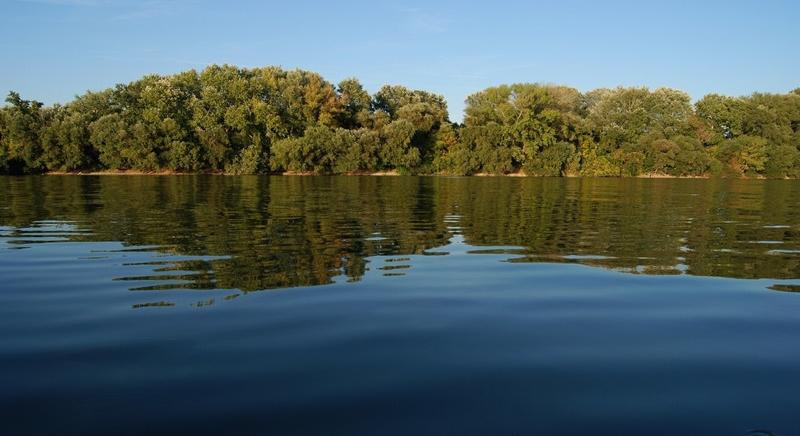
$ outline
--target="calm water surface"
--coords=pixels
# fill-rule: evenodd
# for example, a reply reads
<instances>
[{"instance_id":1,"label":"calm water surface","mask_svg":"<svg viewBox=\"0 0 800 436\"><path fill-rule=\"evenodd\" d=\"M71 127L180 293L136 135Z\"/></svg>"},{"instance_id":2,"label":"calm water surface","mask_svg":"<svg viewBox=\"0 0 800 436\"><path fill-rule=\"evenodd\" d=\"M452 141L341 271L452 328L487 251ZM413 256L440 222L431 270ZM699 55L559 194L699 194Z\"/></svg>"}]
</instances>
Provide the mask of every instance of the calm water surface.
<instances>
[{"instance_id":1,"label":"calm water surface","mask_svg":"<svg viewBox=\"0 0 800 436\"><path fill-rule=\"evenodd\" d=\"M4 434L402 434L625 434L800 435L800 185L799 181L319 177L186 177L0 177L0 412Z\"/></svg>"}]
</instances>

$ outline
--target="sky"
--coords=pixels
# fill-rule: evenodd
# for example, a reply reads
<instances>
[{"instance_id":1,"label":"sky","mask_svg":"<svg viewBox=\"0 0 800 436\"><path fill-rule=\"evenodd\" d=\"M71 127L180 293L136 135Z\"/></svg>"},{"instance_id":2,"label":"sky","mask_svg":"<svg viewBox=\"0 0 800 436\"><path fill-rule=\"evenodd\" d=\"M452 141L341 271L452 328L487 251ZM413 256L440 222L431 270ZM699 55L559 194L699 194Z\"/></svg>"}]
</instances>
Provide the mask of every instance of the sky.
<instances>
[{"instance_id":1,"label":"sky","mask_svg":"<svg viewBox=\"0 0 800 436\"><path fill-rule=\"evenodd\" d=\"M506 83L532 82L568 85L584 91L602 87L635 86L682 88L696 100L706 94L747 95L756 91L784 93L800 86L800 3L796 1L576 1L353 1L343 2L292 0L277 1L141 0L0 0L0 93L16 90L24 97L51 104L68 102L76 95L131 81L150 73L167 74L224 63L245 67L273 65L316 71L333 83L354 76L372 93L385 84L400 84L445 95L453 121L461 120L466 96L490 86Z\"/></svg>"}]
</instances>

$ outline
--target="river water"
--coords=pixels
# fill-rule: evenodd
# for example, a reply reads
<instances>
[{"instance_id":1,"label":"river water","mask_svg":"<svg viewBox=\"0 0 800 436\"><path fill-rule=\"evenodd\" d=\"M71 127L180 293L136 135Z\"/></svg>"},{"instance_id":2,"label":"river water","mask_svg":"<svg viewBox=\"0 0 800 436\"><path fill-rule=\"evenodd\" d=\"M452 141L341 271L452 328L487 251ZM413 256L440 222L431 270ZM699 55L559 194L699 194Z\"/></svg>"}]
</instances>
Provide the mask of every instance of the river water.
<instances>
[{"instance_id":1,"label":"river water","mask_svg":"<svg viewBox=\"0 0 800 436\"><path fill-rule=\"evenodd\" d=\"M5 434L399 434L720 434L800 435L800 185L799 181L399 177L49 176L0 179L0 410Z\"/></svg>"}]
</instances>

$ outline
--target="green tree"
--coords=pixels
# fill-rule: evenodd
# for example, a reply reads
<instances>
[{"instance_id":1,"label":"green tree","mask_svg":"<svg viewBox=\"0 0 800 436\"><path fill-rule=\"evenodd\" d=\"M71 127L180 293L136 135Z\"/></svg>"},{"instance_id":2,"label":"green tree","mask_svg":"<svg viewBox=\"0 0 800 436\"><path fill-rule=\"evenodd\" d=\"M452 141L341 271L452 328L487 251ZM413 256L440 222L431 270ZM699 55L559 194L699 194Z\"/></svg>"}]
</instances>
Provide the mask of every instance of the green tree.
<instances>
[{"instance_id":1,"label":"green tree","mask_svg":"<svg viewBox=\"0 0 800 436\"><path fill-rule=\"evenodd\" d=\"M338 84L338 92L342 108L339 125L348 129L353 129L370 126L372 98L357 79L353 78L349 78L342 81Z\"/></svg>"},{"instance_id":2,"label":"green tree","mask_svg":"<svg viewBox=\"0 0 800 436\"><path fill-rule=\"evenodd\" d=\"M587 126L599 147L595 153L595 157L606 156L604 160L617 166L618 175L636 175L649 169L646 156L656 140L691 133L690 120L693 114L689 96L683 92L662 87L652 92L646 88L618 88L613 90L604 89L590 92L587 97L588 107Z\"/></svg>"},{"instance_id":3,"label":"green tree","mask_svg":"<svg viewBox=\"0 0 800 436\"><path fill-rule=\"evenodd\" d=\"M416 132L413 124L407 120L401 119L392 122L383 128L381 133L382 145L380 152L380 159L383 168L395 168L404 171L409 171L417 166L420 162L421 158L419 149L412 146L412 140Z\"/></svg>"},{"instance_id":4,"label":"green tree","mask_svg":"<svg viewBox=\"0 0 800 436\"><path fill-rule=\"evenodd\" d=\"M325 174L330 173L336 160L336 155L332 146L334 142L335 133L331 128L323 126L308 127L303 137L297 138L291 138L278 141L273 146L273 155L272 167L277 170L282 169L295 172L310 172L318 174Z\"/></svg>"},{"instance_id":5,"label":"green tree","mask_svg":"<svg viewBox=\"0 0 800 436\"><path fill-rule=\"evenodd\" d=\"M551 175L564 173L568 161L577 149L577 144L584 128L582 119L585 103L581 94L572 88L531 84L515 84L489 88L468 97L465 113L465 139L474 143L485 170L491 168L505 172L521 168L530 174ZM492 144L499 149L495 151L487 150ZM511 162L505 161L510 154ZM488 138L478 138L482 134Z\"/></svg>"},{"instance_id":6,"label":"green tree","mask_svg":"<svg viewBox=\"0 0 800 436\"><path fill-rule=\"evenodd\" d=\"M13 172L36 172L44 169L41 161L42 147L40 135L44 125L43 103L36 101L22 99L18 93L11 91L5 100L10 106L5 109L3 140L4 148L4 164Z\"/></svg>"},{"instance_id":7,"label":"green tree","mask_svg":"<svg viewBox=\"0 0 800 436\"><path fill-rule=\"evenodd\" d=\"M300 70L286 71L279 67L241 68L229 65L212 65L199 72L192 70L172 75L151 75L98 92L88 92L67 103L46 106L11 92L0 110L0 173L17 173L62 170L122 169L226 172L232 174L252 174L279 171L346 173L396 169L404 173L502 174L520 171L532 175L555 176L573 174L597 176L633 176L642 174L701 175L710 173L774 177L800 177L800 91L783 94L756 93L746 97L728 97L710 94L691 106L688 94L672 89L623 88L594 90L586 93L564 86L524 83L490 87L467 97L464 125L451 124L443 96L389 84L371 96L356 78L347 78L335 86L316 73Z\"/></svg>"}]
</instances>

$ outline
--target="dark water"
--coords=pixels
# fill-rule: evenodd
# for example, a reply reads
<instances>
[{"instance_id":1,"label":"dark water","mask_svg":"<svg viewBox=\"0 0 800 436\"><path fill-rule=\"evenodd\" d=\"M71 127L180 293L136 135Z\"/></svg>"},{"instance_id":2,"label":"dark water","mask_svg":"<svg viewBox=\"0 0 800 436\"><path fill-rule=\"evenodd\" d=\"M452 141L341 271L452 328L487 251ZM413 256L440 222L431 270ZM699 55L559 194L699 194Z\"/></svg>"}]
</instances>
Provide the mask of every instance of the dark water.
<instances>
[{"instance_id":1,"label":"dark water","mask_svg":"<svg viewBox=\"0 0 800 436\"><path fill-rule=\"evenodd\" d=\"M800 421L800 181L318 177L0 177L0 415L3 434L628 434L799 435Z\"/></svg>"}]
</instances>

